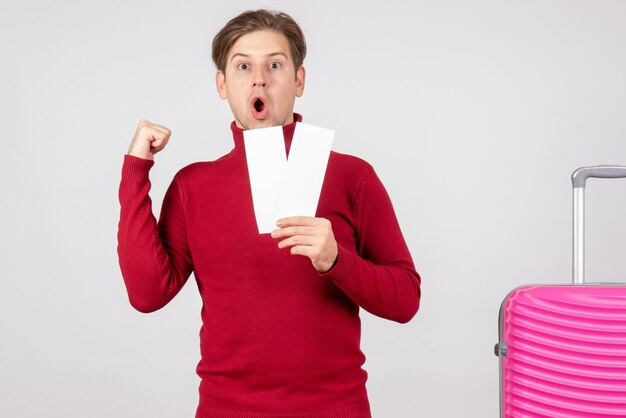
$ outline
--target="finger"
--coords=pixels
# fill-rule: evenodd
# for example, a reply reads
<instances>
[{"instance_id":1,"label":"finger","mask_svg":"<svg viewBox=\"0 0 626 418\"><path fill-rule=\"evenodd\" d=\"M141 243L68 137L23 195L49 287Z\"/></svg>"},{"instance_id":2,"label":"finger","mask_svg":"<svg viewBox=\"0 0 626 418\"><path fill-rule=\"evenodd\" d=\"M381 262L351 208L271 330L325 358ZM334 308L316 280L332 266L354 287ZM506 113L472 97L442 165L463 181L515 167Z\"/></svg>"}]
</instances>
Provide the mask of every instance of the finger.
<instances>
[{"instance_id":1,"label":"finger","mask_svg":"<svg viewBox=\"0 0 626 418\"><path fill-rule=\"evenodd\" d=\"M151 132L152 136L158 139L167 139L171 136L171 131L169 130L160 128L152 127L152 131Z\"/></svg>"},{"instance_id":2,"label":"finger","mask_svg":"<svg viewBox=\"0 0 626 418\"><path fill-rule=\"evenodd\" d=\"M150 143L151 149L158 151L164 148L167 143L169 139L169 135L166 134L159 131L152 131L148 140Z\"/></svg>"},{"instance_id":3,"label":"finger","mask_svg":"<svg viewBox=\"0 0 626 418\"><path fill-rule=\"evenodd\" d=\"M162 143L152 142L151 145L150 150L152 153L156 153L164 149L165 145L166 144Z\"/></svg>"},{"instance_id":4,"label":"finger","mask_svg":"<svg viewBox=\"0 0 626 418\"><path fill-rule=\"evenodd\" d=\"M292 226L290 227L285 227L274 230L270 235L274 238L278 238L297 235L315 235L319 229L317 227L303 226Z\"/></svg>"},{"instance_id":5,"label":"finger","mask_svg":"<svg viewBox=\"0 0 626 418\"><path fill-rule=\"evenodd\" d=\"M277 220L277 225L280 227L294 226L297 225L311 226L316 224L320 218L311 217L307 216L295 216L291 217L288 217Z\"/></svg>"},{"instance_id":6,"label":"finger","mask_svg":"<svg viewBox=\"0 0 626 418\"><path fill-rule=\"evenodd\" d=\"M139 119L138 126L147 126L156 128L161 129L165 131L170 131L168 130L170 129L163 125L151 122L151 121L145 118Z\"/></svg>"},{"instance_id":7,"label":"finger","mask_svg":"<svg viewBox=\"0 0 626 418\"><path fill-rule=\"evenodd\" d=\"M159 132L166 136L171 136L171 130L165 126L153 123L146 119L141 119L138 123L136 131L138 132L143 131L147 135L151 134L154 132Z\"/></svg>"},{"instance_id":8,"label":"finger","mask_svg":"<svg viewBox=\"0 0 626 418\"><path fill-rule=\"evenodd\" d=\"M141 119L140 119L137 126L138 126L138 129L141 126L147 125L151 125L152 123L148 120L144 118L143 118Z\"/></svg>"},{"instance_id":9,"label":"finger","mask_svg":"<svg viewBox=\"0 0 626 418\"><path fill-rule=\"evenodd\" d=\"M301 245L297 245L292 247L290 251L292 255L298 255L305 256L311 258L311 257L314 253L314 248L310 246Z\"/></svg>"},{"instance_id":10,"label":"finger","mask_svg":"<svg viewBox=\"0 0 626 418\"><path fill-rule=\"evenodd\" d=\"M136 132L138 135L141 131L145 135L146 135L156 130L157 130L156 125L152 123L146 119L141 119L138 123L137 125Z\"/></svg>"},{"instance_id":11,"label":"finger","mask_svg":"<svg viewBox=\"0 0 626 418\"><path fill-rule=\"evenodd\" d=\"M161 131L168 133L168 134L171 133L171 130L165 126L158 124L152 124L152 126Z\"/></svg>"},{"instance_id":12,"label":"finger","mask_svg":"<svg viewBox=\"0 0 626 418\"><path fill-rule=\"evenodd\" d=\"M155 153L162 150L166 145L168 141L167 139L160 139L153 142L151 142L151 151Z\"/></svg>"},{"instance_id":13,"label":"finger","mask_svg":"<svg viewBox=\"0 0 626 418\"><path fill-rule=\"evenodd\" d=\"M320 236L310 236L298 235L283 240L278 243L279 248L284 248L292 246L307 246L311 247L316 246L320 246L324 243Z\"/></svg>"},{"instance_id":14,"label":"finger","mask_svg":"<svg viewBox=\"0 0 626 418\"><path fill-rule=\"evenodd\" d=\"M157 129L153 127L144 127L145 131L144 132L151 142L155 140L159 140L168 139L172 132L168 131L164 131L160 129Z\"/></svg>"},{"instance_id":15,"label":"finger","mask_svg":"<svg viewBox=\"0 0 626 418\"><path fill-rule=\"evenodd\" d=\"M313 263L315 266L319 263L321 255L319 248L314 246L299 245L293 246L290 250L291 255L298 255L308 257Z\"/></svg>"},{"instance_id":16,"label":"finger","mask_svg":"<svg viewBox=\"0 0 626 418\"><path fill-rule=\"evenodd\" d=\"M153 130L149 132L149 140L152 142L160 142L167 141L169 138L169 134L166 133L158 130Z\"/></svg>"}]
</instances>

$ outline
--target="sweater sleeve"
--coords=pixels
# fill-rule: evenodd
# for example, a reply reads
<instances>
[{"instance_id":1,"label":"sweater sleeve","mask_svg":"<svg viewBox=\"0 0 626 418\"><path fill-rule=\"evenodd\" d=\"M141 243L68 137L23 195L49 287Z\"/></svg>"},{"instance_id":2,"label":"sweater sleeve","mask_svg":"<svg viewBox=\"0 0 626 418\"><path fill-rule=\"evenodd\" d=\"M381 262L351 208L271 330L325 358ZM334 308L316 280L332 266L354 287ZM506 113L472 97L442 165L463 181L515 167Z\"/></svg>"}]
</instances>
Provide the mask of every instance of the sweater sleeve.
<instances>
[{"instance_id":1,"label":"sweater sleeve","mask_svg":"<svg viewBox=\"0 0 626 418\"><path fill-rule=\"evenodd\" d=\"M323 275L329 278L361 307L374 315L401 323L406 323L414 317L419 307L421 292L420 287L421 279L416 271L410 254L400 229L390 198L373 169L361 182L353 200L353 208L355 213L357 236L357 253L338 244L338 256L335 266Z\"/></svg>"},{"instance_id":2,"label":"sweater sleeve","mask_svg":"<svg viewBox=\"0 0 626 418\"><path fill-rule=\"evenodd\" d=\"M146 313L155 311L166 305L181 289L194 269L188 243L184 206L184 196L179 176L175 176L165 195L158 224L153 214L149 194L151 186L149 179L149 171L154 164L153 162L125 154L119 191L120 211L120 220L118 226L118 249L119 263L131 305L136 309Z\"/></svg>"}]
</instances>

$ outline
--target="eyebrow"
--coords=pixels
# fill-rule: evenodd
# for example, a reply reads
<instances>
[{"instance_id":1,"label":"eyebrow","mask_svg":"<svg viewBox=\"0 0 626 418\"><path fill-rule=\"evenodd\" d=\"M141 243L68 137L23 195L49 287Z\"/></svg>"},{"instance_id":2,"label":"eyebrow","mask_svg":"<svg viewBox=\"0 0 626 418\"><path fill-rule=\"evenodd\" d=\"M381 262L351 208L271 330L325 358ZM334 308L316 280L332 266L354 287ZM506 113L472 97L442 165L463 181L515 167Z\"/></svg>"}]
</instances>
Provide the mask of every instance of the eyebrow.
<instances>
[{"instance_id":1,"label":"eyebrow","mask_svg":"<svg viewBox=\"0 0 626 418\"><path fill-rule=\"evenodd\" d=\"M266 57L270 57L281 56L285 58L286 59L288 59L288 57L285 53L279 52L275 52L267 55L266 56ZM242 57L247 58L251 57L247 54L241 53L235 53L231 58L231 62L237 57Z\"/></svg>"}]
</instances>

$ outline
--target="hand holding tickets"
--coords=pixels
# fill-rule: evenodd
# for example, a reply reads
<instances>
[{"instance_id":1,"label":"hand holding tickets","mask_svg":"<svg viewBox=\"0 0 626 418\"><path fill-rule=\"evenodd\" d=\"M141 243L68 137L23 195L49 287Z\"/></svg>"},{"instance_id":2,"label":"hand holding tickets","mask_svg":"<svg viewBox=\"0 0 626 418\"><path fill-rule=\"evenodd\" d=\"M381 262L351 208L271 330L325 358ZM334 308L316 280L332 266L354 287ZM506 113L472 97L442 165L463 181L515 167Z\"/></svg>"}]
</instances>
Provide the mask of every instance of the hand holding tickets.
<instances>
[{"instance_id":1,"label":"hand holding tickets","mask_svg":"<svg viewBox=\"0 0 626 418\"><path fill-rule=\"evenodd\" d=\"M291 254L296 255L301 255L309 257L314 267L317 271L322 273L326 272L332 268L337 258L338 250L337 244L332 229L331 223L328 219L309 217L297 216L281 219L276 224L281 228L275 230L270 234L274 238L281 238L288 237L277 244L279 248L291 247Z\"/></svg>"}]
</instances>

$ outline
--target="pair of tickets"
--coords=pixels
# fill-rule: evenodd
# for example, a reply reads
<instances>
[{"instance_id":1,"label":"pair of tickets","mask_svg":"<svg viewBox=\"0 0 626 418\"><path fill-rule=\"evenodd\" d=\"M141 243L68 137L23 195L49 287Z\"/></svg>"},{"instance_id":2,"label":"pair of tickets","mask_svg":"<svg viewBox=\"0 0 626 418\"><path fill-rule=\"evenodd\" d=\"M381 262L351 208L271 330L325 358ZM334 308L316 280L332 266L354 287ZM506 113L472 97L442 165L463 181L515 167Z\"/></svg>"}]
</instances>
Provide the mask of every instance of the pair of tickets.
<instances>
[{"instance_id":1,"label":"pair of tickets","mask_svg":"<svg viewBox=\"0 0 626 418\"><path fill-rule=\"evenodd\" d=\"M282 126L254 129L244 131L244 141L255 215L258 228L260 234L269 233L277 228L276 220L290 216L315 216L334 136L334 130L319 127L298 122L295 129L288 157L286 152Z\"/></svg>"}]
</instances>

